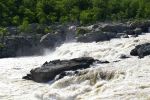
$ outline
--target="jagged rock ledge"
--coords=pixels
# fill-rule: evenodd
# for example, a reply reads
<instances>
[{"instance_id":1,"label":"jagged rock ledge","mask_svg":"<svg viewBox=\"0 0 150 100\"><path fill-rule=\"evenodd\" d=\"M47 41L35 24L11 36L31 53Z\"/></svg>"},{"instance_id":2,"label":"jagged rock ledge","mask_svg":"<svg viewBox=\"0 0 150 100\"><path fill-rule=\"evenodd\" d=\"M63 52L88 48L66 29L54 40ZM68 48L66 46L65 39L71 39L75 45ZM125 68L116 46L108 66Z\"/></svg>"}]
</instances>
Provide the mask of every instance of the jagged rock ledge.
<instances>
[{"instance_id":1,"label":"jagged rock ledge","mask_svg":"<svg viewBox=\"0 0 150 100\"><path fill-rule=\"evenodd\" d=\"M42 66L31 70L30 73L23 77L23 79L32 80L36 82L47 82L54 79L56 75L60 74L65 71L76 71L74 70L89 68L91 64L92 65L94 62L103 63L101 64L108 63L110 62L106 61L101 61L94 59L90 57L83 57L79 58L75 58L70 60L56 60L48 62L45 62ZM61 77L63 77L62 75Z\"/></svg>"}]
</instances>

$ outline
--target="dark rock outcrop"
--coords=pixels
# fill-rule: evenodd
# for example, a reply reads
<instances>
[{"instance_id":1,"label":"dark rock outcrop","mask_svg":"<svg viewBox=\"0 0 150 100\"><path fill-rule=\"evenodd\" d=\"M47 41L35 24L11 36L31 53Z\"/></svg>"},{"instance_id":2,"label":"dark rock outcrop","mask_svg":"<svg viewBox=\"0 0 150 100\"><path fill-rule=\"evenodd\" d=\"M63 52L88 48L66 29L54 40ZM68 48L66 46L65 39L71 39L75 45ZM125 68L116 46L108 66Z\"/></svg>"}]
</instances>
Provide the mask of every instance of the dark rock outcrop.
<instances>
[{"instance_id":1,"label":"dark rock outcrop","mask_svg":"<svg viewBox=\"0 0 150 100\"><path fill-rule=\"evenodd\" d=\"M127 25L120 23L116 24L104 24L101 29L103 32L108 32L121 33L127 30L128 30L129 27Z\"/></svg>"},{"instance_id":2,"label":"dark rock outcrop","mask_svg":"<svg viewBox=\"0 0 150 100\"><path fill-rule=\"evenodd\" d=\"M13 26L6 27L7 33L3 35L0 36L0 58L10 57L23 56L41 55L44 54L45 47L47 49L55 49L55 47L60 45L66 41L66 35L68 31L68 26L59 24L47 25L42 25L35 23L31 23L33 24L29 24L28 29L29 30L22 31L24 30L20 30L20 28ZM51 33L48 33L49 32Z\"/></svg>"},{"instance_id":3,"label":"dark rock outcrop","mask_svg":"<svg viewBox=\"0 0 150 100\"><path fill-rule=\"evenodd\" d=\"M147 20L143 21L136 21L129 24L129 28L132 29L141 28L142 30L142 32L148 32L148 30L150 26L150 20Z\"/></svg>"},{"instance_id":4,"label":"dark rock outcrop","mask_svg":"<svg viewBox=\"0 0 150 100\"><path fill-rule=\"evenodd\" d=\"M114 33L109 32L105 32L97 31L99 32L88 33L82 36L79 36L77 39L78 42L91 42L95 41L96 42L109 40L113 38L115 38L116 34Z\"/></svg>"},{"instance_id":5,"label":"dark rock outcrop","mask_svg":"<svg viewBox=\"0 0 150 100\"><path fill-rule=\"evenodd\" d=\"M138 28L134 29L134 34L140 35L141 33L142 35L142 29L141 28Z\"/></svg>"},{"instance_id":6,"label":"dark rock outcrop","mask_svg":"<svg viewBox=\"0 0 150 100\"><path fill-rule=\"evenodd\" d=\"M134 30L127 30L124 32L128 35L135 35L135 34Z\"/></svg>"},{"instance_id":7,"label":"dark rock outcrop","mask_svg":"<svg viewBox=\"0 0 150 100\"><path fill-rule=\"evenodd\" d=\"M124 33L120 33L106 32L99 31L97 32L87 33L87 34L80 36L77 37L77 41L80 42L91 42L95 41L96 42L103 41L107 41L112 39L113 38L129 38L129 36L128 35Z\"/></svg>"},{"instance_id":8,"label":"dark rock outcrop","mask_svg":"<svg viewBox=\"0 0 150 100\"><path fill-rule=\"evenodd\" d=\"M131 50L130 54L134 56L139 56L139 58L143 58L145 56L150 55L150 43L146 43L144 44L138 45L132 50Z\"/></svg>"},{"instance_id":9,"label":"dark rock outcrop","mask_svg":"<svg viewBox=\"0 0 150 100\"><path fill-rule=\"evenodd\" d=\"M40 36L9 36L5 37L3 41L2 40L3 48L0 48L0 58L7 57L11 57L22 56L26 56L38 54L42 53L41 49L39 45L39 42Z\"/></svg>"},{"instance_id":10,"label":"dark rock outcrop","mask_svg":"<svg viewBox=\"0 0 150 100\"><path fill-rule=\"evenodd\" d=\"M0 36L0 44L4 46L2 47L0 47L0 58L9 57L24 56L41 55L44 53L44 49L46 48L48 49L52 49L61 44L65 41L66 37L65 33L62 31L57 31L54 33L49 33L43 36L42 34L30 35L26 34L28 35L14 35L4 36L2 39Z\"/></svg>"},{"instance_id":11,"label":"dark rock outcrop","mask_svg":"<svg viewBox=\"0 0 150 100\"><path fill-rule=\"evenodd\" d=\"M41 46L45 48L52 48L59 44L60 44L65 41L66 35L64 32L65 31L57 31L54 33L49 33L41 37L40 42Z\"/></svg>"},{"instance_id":12,"label":"dark rock outcrop","mask_svg":"<svg viewBox=\"0 0 150 100\"><path fill-rule=\"evenodd\" d=\"M77 58L69 60L56 60L48 62L45 62L41 67L33 69L29 72L31 73L26 75L28 76L24 76L23 79L34 80L32 81L39 82L47 82L54 79L56 75L57 75L65 71L74 70L87 68L96 61L98 61L90 57L80 57L82 58Z\"/></svg>"}]
</instances>

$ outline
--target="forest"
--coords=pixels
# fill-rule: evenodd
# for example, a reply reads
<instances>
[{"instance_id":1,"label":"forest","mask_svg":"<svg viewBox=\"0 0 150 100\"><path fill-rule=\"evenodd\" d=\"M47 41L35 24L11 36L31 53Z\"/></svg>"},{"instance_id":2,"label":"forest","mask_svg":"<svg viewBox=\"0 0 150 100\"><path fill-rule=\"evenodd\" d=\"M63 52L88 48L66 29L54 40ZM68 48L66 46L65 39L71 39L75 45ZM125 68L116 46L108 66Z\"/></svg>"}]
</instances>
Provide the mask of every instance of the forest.
<instances>
[{"instance_id":1,"label":"forest","mask_svg":"<svg viewBox=\"0 0 150 100\"><path fill-rule=\"evenodd\" d=\"M92 23L100 21L121 21L137 19L149 19L150 17L150 0L0 0L0 27L26 25L32 23L46 24L47 25L52 24L56 22L64 23L69 22L78 22L81 24L85 24Z\"/></svg>"}]
</instances>

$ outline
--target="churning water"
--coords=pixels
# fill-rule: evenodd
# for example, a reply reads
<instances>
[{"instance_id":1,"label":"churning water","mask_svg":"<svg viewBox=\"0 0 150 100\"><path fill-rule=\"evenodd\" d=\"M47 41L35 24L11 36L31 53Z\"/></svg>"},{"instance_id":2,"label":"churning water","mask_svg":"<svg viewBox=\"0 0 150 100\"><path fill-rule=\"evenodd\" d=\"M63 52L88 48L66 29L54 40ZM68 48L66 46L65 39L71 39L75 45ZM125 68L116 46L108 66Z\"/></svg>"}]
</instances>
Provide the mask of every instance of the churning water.
<instances>
[{"instance_id":1,"label":"churning water","mask_svg":"<svg viewBox=\"0 0 150 100\"><path fill-rule=\"evenodd\" d=\"M150 42L150 34L145 34L147 35L142 35L136 38L133 37L124 39L114 39L110 41L101 42L95 43L96 42L90 43L66 43L57 48L55 51L48 54L44 56L28 57L14 58L8 58L0 59L0 100L150 100L150 56L140 59L138 57L134 57L129 55L130 52L136 45L147 42ZM107 64L96 64L85 70L80 70L80 75L67 76L57 81L43 84L44 83L36 83L32 81L24 80L21 77L25 75L33 68L41 66L44 62L56 59L68 59L80 57L84 57L82 56L88 57L92 57L101 60L107 60L111 62ZM120 59L120 56L124 54L131 57L130 58L124 59Z\"/></svg>"}]
</instances>

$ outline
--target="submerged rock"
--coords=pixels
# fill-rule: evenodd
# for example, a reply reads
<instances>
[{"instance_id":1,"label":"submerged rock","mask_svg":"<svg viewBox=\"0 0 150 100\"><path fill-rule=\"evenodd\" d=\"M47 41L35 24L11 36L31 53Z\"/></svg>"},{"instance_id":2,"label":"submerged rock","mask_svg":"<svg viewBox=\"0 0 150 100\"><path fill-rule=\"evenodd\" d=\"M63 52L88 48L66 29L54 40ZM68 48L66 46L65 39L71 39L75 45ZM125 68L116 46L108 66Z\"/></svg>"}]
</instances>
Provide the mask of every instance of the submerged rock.
<instances>
[{"instance_id":1,"label":"submerged rock","mask_svg":"<svg viewBox=\"0 0 150 100\"><path fill-rule=\"evenodd\" d=\"M144 44L138 45L132 50L131 50L130 54L134 56L140 56L138 57L143 58L145 56L150 55L150 43L146 43Z\"/></svg>"},{"instance_id":2,"label":"submerged rock","mask_svg":"<svg viewBox=\"0 0 150 100\"><path fill-rule=\"evenodd\" d=\"M127 55L123 54L122 54L118 57L121 59L131 58Z\"/></svg>"},{"instance_id":3,"label":"submerged rock","mask_svg":"<svg viewBox=\"0 0 150 100\"><path fill-rule=\"evenodd\" d=\"M47 82L54 79L56 75L57 75L65 71L74 70L87 68L96 61L99 61L97 60L96 60L90 57L80 57L82 58L77 58L69 60L56 60L48 62L45 62L42 66L31 70L29 75L28 73L27 76L24 76L23 79L32 80L36 82Z\"/></svg>"}]
</instances>

